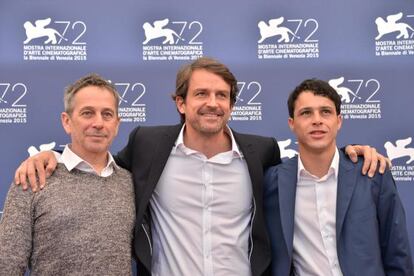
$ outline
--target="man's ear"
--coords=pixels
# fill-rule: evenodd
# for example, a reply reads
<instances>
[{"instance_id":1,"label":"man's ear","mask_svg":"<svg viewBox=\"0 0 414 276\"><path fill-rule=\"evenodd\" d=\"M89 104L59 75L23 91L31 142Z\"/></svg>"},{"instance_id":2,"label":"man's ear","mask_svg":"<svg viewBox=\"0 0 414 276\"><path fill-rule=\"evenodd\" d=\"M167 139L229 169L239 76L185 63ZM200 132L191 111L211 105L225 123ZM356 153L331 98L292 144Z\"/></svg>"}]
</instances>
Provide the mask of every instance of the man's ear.
<instances>
[{"instance_id":1,"label":"man's ear","mask_svg":"<svg viewBox=\"0 0 414 276\"><path fill-rule=\"evenodd\" d=\"M185 114L185 102L184 98L180 96L176 96L175 101L177 108L177 109L181 114Z\"/></svg>"},{"instance_id":2,"label":"man's ear","mask_svg":"<svg viewBox=\"0 0 414 276\"><path fill-rule=\"evenodd\" d=\"M340 130L342 125L343 119L342 115L340 113L338 116L338 130Z\"/></svg>"},{"instance_id":3,"label":"man's ear","mask_svg":"<svg viewBox=\"0 0 414 276\"><path fill-rule=\"evenodd\" d=\"M118 134L120 124L121 120L121 119L118 115L117 117L117 123L116 127L115 136L119 135Z\"/></svg>"},{"instance_id":4,"label":"man's ear","mask_svg":"<svg viewBox=\"0 0 414 276\"><path fill-rule=\"evenodd\" d=\"M61 115L61 122L64 129L67 134L70 135L71 133L71 127L70 120L71 122L70 115L68 113L64 112L62 112Z\"/></svg>"},{"instance_id":5,"label":"man's ear","mask_svg":"<svg viewBox=\"0 0 414 276\"><path fill-rule=\"evenodd\" d=\"M232 112L235 105L235 103L230 103L230 112Z\"/></svg>"},{"instance_id":6,"label":"man's ear","mask_svg":"<svg viewBox=\"0 0 414 276\"><path fill-rule=\"evenodd\" d=\"M288 118L288 122L289 128L292 130L290 131L294 131L294 119L290 117Z\"/></svg>"}]
</instances>

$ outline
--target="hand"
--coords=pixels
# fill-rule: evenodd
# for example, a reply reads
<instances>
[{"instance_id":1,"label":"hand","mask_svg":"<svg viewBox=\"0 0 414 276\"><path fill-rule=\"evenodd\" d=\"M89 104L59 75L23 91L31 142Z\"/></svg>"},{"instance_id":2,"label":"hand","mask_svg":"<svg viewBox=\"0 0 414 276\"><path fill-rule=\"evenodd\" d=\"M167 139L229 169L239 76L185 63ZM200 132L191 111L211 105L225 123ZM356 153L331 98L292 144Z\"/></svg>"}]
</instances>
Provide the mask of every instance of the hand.
<instances>
[{"instance_id":1,"label":"hand","mask_svg":"<svg viewBox=\"0 0 414 276\"><path fill-rule=\"evenodd\" d=\"M384 173L387 166L390 168L392 165L390 160L377 152L375 148L365 145L364 146L360 145L349 145L345 147L345 152L354 163L358 161L358 156L364 155L364 163L362 169L362 175L366 175L368 171L368 177L373 177L376 171L377 166L379 161L379 171L382 175Z\"/></svg>"},{"instance_id":2,"label":"hand","mask_svg":"<svg viewBox=\"0 0 414 276\"><path fill-rule=\"evenodd\" d=\"M46 183L46 178L50 176L56 168L57 164L57 160L52 151L45 151L37 154L25 160L17 169L15 173L14 180L15 184L22 185L23 190L28 190L28 184L30 184L33 192L37 192L39 188L43 189Z\"/></svg>"}]
</instances>

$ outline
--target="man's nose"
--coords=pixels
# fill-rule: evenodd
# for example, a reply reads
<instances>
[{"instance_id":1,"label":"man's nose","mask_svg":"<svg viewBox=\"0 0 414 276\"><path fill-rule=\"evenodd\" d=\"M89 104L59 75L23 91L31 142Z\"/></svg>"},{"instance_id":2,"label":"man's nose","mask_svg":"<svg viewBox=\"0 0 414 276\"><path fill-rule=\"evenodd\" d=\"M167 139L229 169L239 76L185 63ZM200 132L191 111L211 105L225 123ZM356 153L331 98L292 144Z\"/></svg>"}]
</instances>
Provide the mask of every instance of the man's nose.
<instances>
[{"instance_id":1,"label":"man's nose","mask_svg":"<svg viewBox=\"0 0 414 276\"><path fill-rule=\"evenodd\" d=\"M213 94L209 96L208 99L207 105L210 106L217 106L217 100L215 95Z\"/></svg>"},{"instance_id":2,"label":"man's nose","mask_svg":"<svg viewBox=\"0 0 414 276\"><path fill-rule=\"evenodd\" d=\"M102 128L103 126L103 120L104 122L102 115L99 114L95 116L93 123L93 127L98 128Z\"/></svg>"},{"instance_id":3,"label":"man's nose","mask_svg":"<svg viewBox=\"0 0 414 276\"><path fill-rule=\"evenodd\" d=\"M322 123L322 119L321 115L317 112L315 112L312 117L312 123L318 125Z\"/></svg>"}]
</instances>

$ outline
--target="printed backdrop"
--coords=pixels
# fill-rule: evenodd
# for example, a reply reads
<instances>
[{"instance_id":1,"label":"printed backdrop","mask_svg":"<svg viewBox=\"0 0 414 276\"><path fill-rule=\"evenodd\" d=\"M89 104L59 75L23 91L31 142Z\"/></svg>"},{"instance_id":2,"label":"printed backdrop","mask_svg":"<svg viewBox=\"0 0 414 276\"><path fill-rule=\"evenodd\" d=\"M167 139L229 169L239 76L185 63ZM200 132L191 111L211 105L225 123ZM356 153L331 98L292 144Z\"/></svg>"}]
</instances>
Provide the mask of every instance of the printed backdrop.
<instances>
[{"instance_id":1,"label":"printed backdrop","mask_svg":"<svg viewBox=\"0 0 414 276\"><path fill-rule=\"evenodd\" d=\"M322 0L306 1L293 0L257 1L242 0L210 1L179 0L175 1L122 0L118 1L0 0L0 212L15 170L22 160L39 150L60 147L69 141L61 126L59 116L63 109L62 99L64 87L87 73L96 72L113 82L121 95L120 112L122 123L119 135L112 147L114 154L126 144L128 133L137 125L175 124L180 120L170 96L174 89L176 72L181 65L202 56L214 57L228 65L238 78L240 91L230 122L231 127L239 131L277 137L284 157L291 157L298 149L294 138L287 125L287 97L291 90L305 78L317 77L328 81L341 96L344 124L338 139L338 145L354 143L372 145L393 161L392 171L406 211L412 250L414 248L414 112L413 74L414 70L414 1L407 0L326 1Z\"/></svg>"}]
</instances>

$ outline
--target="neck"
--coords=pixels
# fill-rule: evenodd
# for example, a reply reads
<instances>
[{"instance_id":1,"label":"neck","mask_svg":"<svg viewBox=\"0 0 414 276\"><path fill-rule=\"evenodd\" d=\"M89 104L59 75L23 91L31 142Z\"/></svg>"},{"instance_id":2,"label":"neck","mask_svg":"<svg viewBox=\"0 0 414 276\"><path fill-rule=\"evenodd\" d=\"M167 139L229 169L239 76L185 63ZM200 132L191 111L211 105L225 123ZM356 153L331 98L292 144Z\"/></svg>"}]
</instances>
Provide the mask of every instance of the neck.
<instances>
[{"instance_id":1,"label":"neck","mask_svg":"<svg viewBox=\"0 0 414 276\"><path fill-rule=\"evenodd\" d=\"M92 167L96 173L100 174L105 167L106 167L108 160L108 152L103 152L95 153L91 152L85 153L81 151L79 151L75 148L70 145L71 150L82 159L92 166Z\"/></svg>"},{"instance_id":2,"label":"neck","mask_svg":"<svg viewBox=\"0 0 414 276\"><path fill-rule=\"evenodd\" d=\"M320 178L327 174L335 154L336 146L334 145L327 150L320 150L322 151L304 149L304 147L299 144L299 150L300 158L302 162L305 169L310 173Z\"/></svg>"},{"instance_id":3,"label":"neck","mask_svg":"<svg viewBox=\"0 0 414 276\"><path fill-rule=\"evenodd\" d=\"M217 133L211 134L201 134L196 131L194 131L190 128L184 128L184 143L186 147L196 150L204 154L208 159L220 153L225 152L231 150L231 139L229 135L223 130Z\"/></svg>"}]
</instances>

